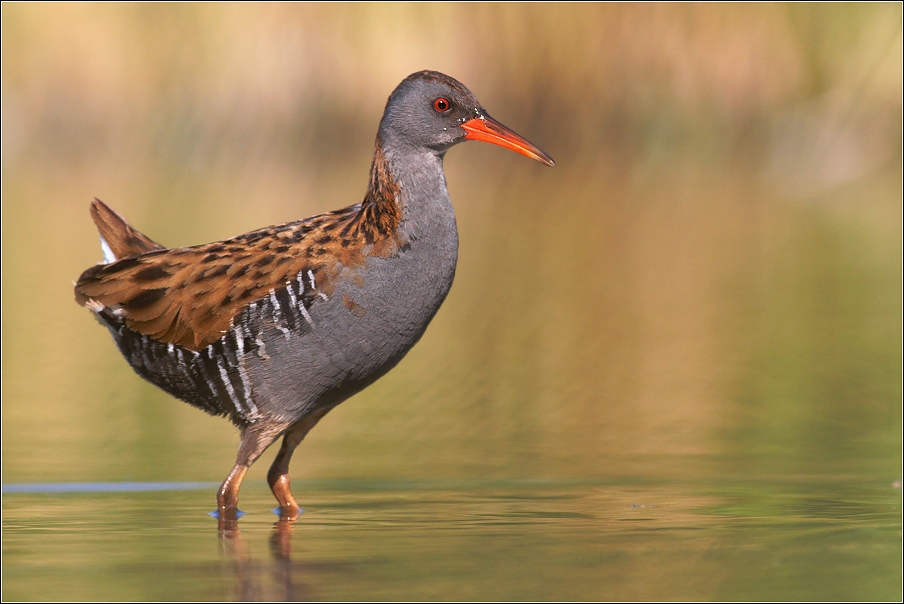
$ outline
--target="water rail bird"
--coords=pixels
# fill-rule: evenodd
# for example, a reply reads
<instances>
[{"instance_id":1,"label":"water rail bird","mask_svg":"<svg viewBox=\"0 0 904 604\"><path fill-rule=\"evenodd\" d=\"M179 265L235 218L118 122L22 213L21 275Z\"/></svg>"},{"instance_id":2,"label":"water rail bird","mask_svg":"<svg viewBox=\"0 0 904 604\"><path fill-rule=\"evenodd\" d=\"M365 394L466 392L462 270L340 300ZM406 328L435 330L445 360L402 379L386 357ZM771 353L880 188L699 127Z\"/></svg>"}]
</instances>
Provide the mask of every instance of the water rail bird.
<instances>
[{"instance_id":1,"label":"water rail bird","mask_svg":"<svg viewBox=\"0 0 904 604\"><path fill-rule=\"evenodd\" d=\"M236 461L217 494L219 518L237 518L239 485L249 468L276 438L284 438L267 476L282 518L295 520L300 510L290 490L288 471L291 455L310 429L330 410L392 369L420 338L450 289L456 269L458 242L456 222L442 167L446 150L465 140L484 141L508 148L552 167L555 162L542 150L490 117L467 87L442 73L422 70L404 79L389 97L378 130L368 188L361 203L305 219L260 229L226 240L189 247L166 249L132 227L124 218L98 199L91 206L91 214L100 234L104 261L86 270L75 284L75 301L89 309L111 333L121 353L139 375L170 394L209 413L228 417L242 433Z\"/></svg>"}]
</instances>

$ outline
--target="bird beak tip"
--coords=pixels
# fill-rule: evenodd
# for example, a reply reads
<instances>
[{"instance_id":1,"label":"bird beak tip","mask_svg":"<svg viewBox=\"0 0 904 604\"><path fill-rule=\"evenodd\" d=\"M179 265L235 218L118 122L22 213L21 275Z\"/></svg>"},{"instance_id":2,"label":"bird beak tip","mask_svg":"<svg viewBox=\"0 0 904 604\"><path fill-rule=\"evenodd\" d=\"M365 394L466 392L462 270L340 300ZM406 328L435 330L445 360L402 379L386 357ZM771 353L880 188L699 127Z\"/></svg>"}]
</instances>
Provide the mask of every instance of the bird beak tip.
<instances>
[{"instance_id":1,"label":"bird beak tip","mask_svg":"<svg viewBox=\"0 0 904 604\"><path fill-rule=\"evenodd\" d=\"M555 162L551 157L538 147L499 122L485 114L478 117L473 118L461 124L466 133L464 139L488 142L515 151L550 167L555 167Z\"/></svg>"}]
</instances>

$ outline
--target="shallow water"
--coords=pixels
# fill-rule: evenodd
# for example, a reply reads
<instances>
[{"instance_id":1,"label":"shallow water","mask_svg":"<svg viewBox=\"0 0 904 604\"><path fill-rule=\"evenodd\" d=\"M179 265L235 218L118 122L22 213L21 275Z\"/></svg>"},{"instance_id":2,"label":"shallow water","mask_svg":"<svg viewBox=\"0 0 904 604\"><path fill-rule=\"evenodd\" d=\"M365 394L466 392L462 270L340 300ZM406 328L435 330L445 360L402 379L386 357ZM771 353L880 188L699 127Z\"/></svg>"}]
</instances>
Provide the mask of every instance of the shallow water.
<instances>
[{"instance_id":1,"label":"shallow water","mask_svg":"<svg viewBox=\"0 0 904 604\"><path fill-rule=\"evenodd\" d=\"M809 484L740 483L734 488L707 488L700 485L578 481L412 482L395 484L359 482L301 483L304 512L292 527L265 510L273 504L265 484L247 484L242 504L246 512L237 531L216 532L216 521L202 513L212 500L209 492L122 494L17 495L4 497L4 558L17 561L4 569L4 599L314 600L587 599L796 599L801 600L896 599L900 551L900 493L888 486L825 480Z\"/></svg>"}]
</instances>

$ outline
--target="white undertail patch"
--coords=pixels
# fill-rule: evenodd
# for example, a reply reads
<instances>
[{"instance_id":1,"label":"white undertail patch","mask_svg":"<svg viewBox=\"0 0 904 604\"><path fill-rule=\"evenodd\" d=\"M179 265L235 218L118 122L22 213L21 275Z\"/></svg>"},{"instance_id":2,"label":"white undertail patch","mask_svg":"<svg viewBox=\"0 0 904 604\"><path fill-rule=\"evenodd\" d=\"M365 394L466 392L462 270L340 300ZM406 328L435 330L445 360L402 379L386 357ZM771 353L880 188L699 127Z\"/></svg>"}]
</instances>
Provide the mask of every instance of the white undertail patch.
<instances>
[{"instance_id":1,"label":"white undertail patch","mask_svg":"<svg viewBox=\"0 0 904 604\"><path fill-rule=\"evenodd\" d=\"M100 243L104 259L103 264L109 264L116 261L117 259L109 245L102 235L100 238Z\"/></svg>"}]
</instances>

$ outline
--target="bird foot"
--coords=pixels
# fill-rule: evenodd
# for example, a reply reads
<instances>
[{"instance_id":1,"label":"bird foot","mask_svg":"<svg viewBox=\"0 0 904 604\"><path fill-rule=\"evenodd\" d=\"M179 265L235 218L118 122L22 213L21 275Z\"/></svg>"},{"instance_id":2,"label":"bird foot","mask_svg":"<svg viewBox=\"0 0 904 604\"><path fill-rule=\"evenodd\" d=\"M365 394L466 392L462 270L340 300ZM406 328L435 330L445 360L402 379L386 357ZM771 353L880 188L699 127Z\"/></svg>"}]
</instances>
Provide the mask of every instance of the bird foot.
<instances>
[{"instance_id":1,"label":"bird foot","mask_svg":"<svg viewBox=\"0 0 904 604\"><path fill-rule=\"evenodd\" d=\"M238 530L238 519L244 515L244 512L234 507L231 508L222 507L209 513L210 516L218 519L218 529L222 535L227 536L233 532Z\"/></svg>"},{"instance_id":2,"label":"bird foot","mask_svg":"<svg viewBox=\"0 0 904 604\"><path fill-rule=\"evenodd\" d=\"M294 501L289 505L285 506L281 505L273 509L272 512L278 515L280 521L294 522L303 511Z\"/></svg>"},{"instance_id":3,"label":"bird foot","mask_svg":"<svg viewBox=\"0 0 904 604\"><path fill-rule=\"evenodd\" d=\"M235 508L226 508L224 507L217 510L212 511L208 513L211 517L219 519L230 519L235 520L246 514L242 511Z\"/></svg>"}]
</instances>

